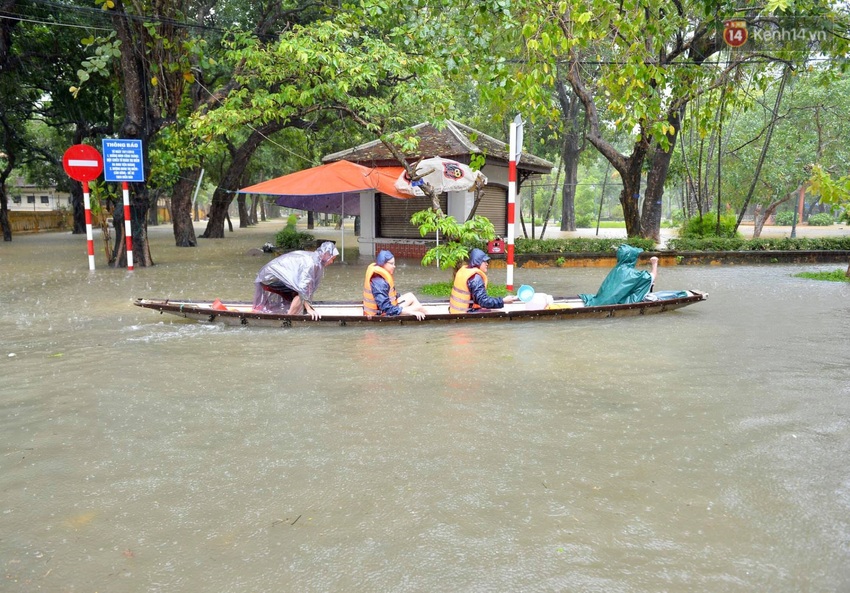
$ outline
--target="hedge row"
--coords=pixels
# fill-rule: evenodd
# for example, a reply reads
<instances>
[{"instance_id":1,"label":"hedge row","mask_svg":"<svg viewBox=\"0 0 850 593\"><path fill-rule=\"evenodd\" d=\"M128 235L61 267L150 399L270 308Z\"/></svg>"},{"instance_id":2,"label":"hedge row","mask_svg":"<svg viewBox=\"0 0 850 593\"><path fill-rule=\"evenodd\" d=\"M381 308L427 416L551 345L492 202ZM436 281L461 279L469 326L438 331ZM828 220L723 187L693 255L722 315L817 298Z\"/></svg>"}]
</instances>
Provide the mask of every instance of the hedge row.
<instances>
[{"instance_id":1,"label":"hedge row","mask_svg":"<svg viewBox=\"0 0 850 593\"><path fill-rule=\"evenodd\" d=\"M651 239L637 238L625 239L599 238L537 239L517 238L515 242L515 254L582 253L602 253L611 252L624 243L649 251L655 249L655 242Z\"/></svg>"},{"instance_id":2,"label":"hedge row","mask_svg":"<svg viewBox=\"0 0 850 593\"><path fill-rule=\"evenodd\" d=\"M850 235L841 237L817 238L759 238L753 239L708 237L700 238L680 238L670 239L667 244L668 249L679 251L785 251L812 250L850 250Z\"/></svg>"},{"instance_id":3,"label":"hedge row","mask_svg":"<svg viewBox=\"0 0 850 593\"><path fill-rule=\"evenodd\" d=\"M819 251L850 250L850 236L821 238L760 238L754 239L709 237L697 238L676 238L668 240L667 249L677 251L805 251L812 250ZM651 252L656 248L653 240L640 238L599 238L537 239L517 238L515 242L515 254L609 253L625 243Z\"/></svg>"}]
</instances>

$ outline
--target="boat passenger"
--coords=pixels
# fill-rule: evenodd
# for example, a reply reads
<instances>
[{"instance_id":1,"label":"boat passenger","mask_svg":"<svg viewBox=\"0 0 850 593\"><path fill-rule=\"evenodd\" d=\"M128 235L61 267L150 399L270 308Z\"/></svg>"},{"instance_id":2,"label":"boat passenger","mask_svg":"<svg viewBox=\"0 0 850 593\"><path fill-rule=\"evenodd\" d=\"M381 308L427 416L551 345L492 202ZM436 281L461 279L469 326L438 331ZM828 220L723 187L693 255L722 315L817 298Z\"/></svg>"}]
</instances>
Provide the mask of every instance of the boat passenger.
<instances>
[{"instance_id":1,"label":"boat passenger","mask_svg":"<svg viewBox=\"0 0 850 593\"><path fill-rule=\"evenodd\" d=\"M491 309L502 309L506 303L514 303L518 297L514 295L508 295L502 298L489 296L487 292L487 274L490 258L485 252L475 247L470 251L468 264L460 268L456 273L449 302L449 311L452 315Z\"/></svg>"},{"instance_id":2,"label":"boat passenger","mask_svg":"<svg viewBox=\"0 0 850 593\"><path fill-rule=\"evenodd\" d=\"M399 297L395 285L394 274L396 266L394 255L388 250L381 250L376 257L376 261L368 266L364 279L363 296L363 304L364 314L368 316L395 316L403 314L414 315L417 319L422 320L426 314L425 308L413 293L408 292Z\"/></svg>"},{"instance_id":3,"label":"boat passenger","mask_svg":"<svg viewBox=\"0 0 850 593\"><path fill-rule=\"evenodd\" d=\"M586 306L594 306L637 303L645 300L648 293L653 290L658 274L658 257L650 257L650 271L640 270L635 269L639 255L644 250L627 244L623 244L618 247L616 252L617 264L608 274L595 295L587 294L578 294Z\"/></svg>"},{"instance_id":4,"label":"boat passenger","mask_svg":"<svg viewBox=\"0 0 850 593\"><path fill-rule=\"evenodd\" d=\"M339 253L333 242L325 241L314 252L306 251L294 251L286 253L274 259L261 268L255 280L255 291L252 310L259 312L283 313L294 315L307 313L315 320L321 316L312 305L311 300L323 277L325 268L334 262Z\"/></svg>"}]
</instances>

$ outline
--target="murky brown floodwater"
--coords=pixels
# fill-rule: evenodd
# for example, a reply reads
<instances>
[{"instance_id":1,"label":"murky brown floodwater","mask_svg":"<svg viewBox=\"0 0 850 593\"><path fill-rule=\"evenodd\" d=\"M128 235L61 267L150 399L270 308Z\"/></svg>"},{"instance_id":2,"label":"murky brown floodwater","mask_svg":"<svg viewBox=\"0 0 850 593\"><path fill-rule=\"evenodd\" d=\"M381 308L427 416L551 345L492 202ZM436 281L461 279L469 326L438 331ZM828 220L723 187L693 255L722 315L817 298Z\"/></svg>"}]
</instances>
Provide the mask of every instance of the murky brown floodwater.
<instances>
[{"instance_id":1,"label":"murky brown floodwater","mask_svg":"<svg viewBox=\"0 0 850 593\"><path fill-rule=\"evenodd\" d=\"M427 592L554 591L614 593L833 592L850 590L850 286L791 278L798 266L662 268L658 289L698 288L710 292L710 301L664 315L625 319L418 327L256 329L200 325L132 307L133 297L251 298L253 277L266 258L244 254L270 239L282 223L274 222L190 249L175 249L168 226L151 229L156 267L131 271L106 269L97 236L98 270L89 274L83 237L64 234L21 236L0 245L0 588L9 592ZM516 270L515 280L551 294L594 293L606 271L600 269ZM350 257L329 269L319 295L326 299L358 298L365 262ZM446 274L408 264L396 271L402 289L413 290ZM493 281L504 283L504 270L493 270Z\"/></svg>"}]
</instances>

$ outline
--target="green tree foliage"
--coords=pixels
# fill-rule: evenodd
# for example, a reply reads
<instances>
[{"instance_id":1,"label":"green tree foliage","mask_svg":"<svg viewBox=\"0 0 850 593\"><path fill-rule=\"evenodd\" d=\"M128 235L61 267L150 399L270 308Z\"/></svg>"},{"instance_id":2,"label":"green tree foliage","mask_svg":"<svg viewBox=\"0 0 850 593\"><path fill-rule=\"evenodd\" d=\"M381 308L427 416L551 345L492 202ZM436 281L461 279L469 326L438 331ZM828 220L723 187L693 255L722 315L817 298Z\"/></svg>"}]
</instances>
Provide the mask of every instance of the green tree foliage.
<instances>
[{"instance_id":1,"label":"green tree foliage","mask_svg":"<svg viewBox=\"0 0 850 593\"><path fill-rule=\"evenodd\" d=\"M370 131L379 134L400 124L406 125L410 113L420 113L424 101L437 113L446 113L448 95L438 88L439 69L422 56L405 54L384 41L333 21L324 21L302 27L298 25L271 47L263 46L258 39L244 34L234 35L229 43L228 61L241 64L235 80L241 88L223 99L218 108L193 114L192 125L196 136L204 142L222 139L247 124L257 126L270 121L300 118L322 111L334 111L362 119Z\"/></svg>"},{"instance_id":2,"label":"green tree foliage","mask_svg":"<svg viewBox=\"0 0 850 593\"><path fill-rule=\"evenodd\" d=\"M76 102L68 89L76 80L76 69L87 53L79 41L81 27L86 25L86 18L74 10L55 12L34 3L12 2L4 6L4 14L12 17L0 23L0 97L0 152L4 155L0 169L0 222L5 240L11 240L11 232L6 215L5 182L11 176L20 176L70 189L75 200L75 232L84 232L84 223L81 185L76 182L71 183L62 168L62 154L70 145L96 138L111 131L115 109L111 98L115 87L112 81L101 78L91 85L91 102Z\"/></svg>"},{"instance_id":3,"label":"green tree foliage","mask_svg":"<svg viewBox=\"0 0 850 593\"><path fill-rule=\"evenodd\" d=\"M550 93L565 78L584 105L588 116L587 139L607 158L622 177L623 187L620 198L629 235L657 236L660 219L661 198L672 151L680 131L682 110L690 103L713 89L726 89L724 101L728 108L740 95L733 90L741 67L750 62L749 68L766 68L764 57L769 56L797 61L804 59L812 47L765 46L764 51L729 51L718 34L720 25L726 17L746 18L752 26L773 29L784 26L783 19L831 15L834 7L825 2L773 2L767 7L741 9L738 3L689 1L670 3L665 0L614 3L602 0L522 0L512 5L510 24L521 23L525 43L517 53L524 63L516 74L516 86L528 97L527 104L540 116L557 109ZM611 141L614 133L626 134L633 142L629 153L620 152ZM819 48L839 49L841 37L835 34ZM637 210L643 172L647 175L642 211ZM699 122L701 134L713 114L701 110Z\"/></svg>"},{"instance_id":4,"label":"green tree foliage","mask_svg":"<svg viewBox=\"0 0 850 593\"><path fill-rule=\"evenodd\" d=\"M822 202L834 208L846 208L850 207L850 174L833 177L828 170L824 169L820 164L815 164L812 168L809 190L812 194L820 196Z\"/></svg>"},{"instance_id":5,"label":"green tree foliage","mask_svg":"<svg viewBox=\"0 0 850 593\"><path fill-rule=\"evenodd\" d=\"M493 224L484 216L475 216L463 223L459 223L454 217L445 215L431 208L415 213L411 218L411 223L419 227L420 233L423 237L429 233L437 232L441 238L440 244L428 250L422 259L422 265L429 265L434 262L442 269L455 269L462 261L468 257L469 250L475 247L482 247L487 242L495 238L495 230Z\"/></svg>"},{"instance_id":6,"label":"green tree foliage","mask_svg":"<svg viewBox=\"0 0 850 593\"><path fill-rule=\"evenodd\" d=\"M845 74L830 72L827 68L814 67L795 72L789 79L777 113L773 113L778 85L767 87L764 91L748 82L744 88L755 99L749 110L736 112L724 126L721 194L724 202L730 204L736 212L742 206L759 159L767 129L775 118L773 138L767 150L753 194L751 204L757 205L765 216L782 204L790 203L795 210L800 188L808 182L812 162L831 169L840 168L850 157L850 147L845 140L850 129L846 115L846 98L850 89L850 78Z\"/></svg>"}]
</instances>

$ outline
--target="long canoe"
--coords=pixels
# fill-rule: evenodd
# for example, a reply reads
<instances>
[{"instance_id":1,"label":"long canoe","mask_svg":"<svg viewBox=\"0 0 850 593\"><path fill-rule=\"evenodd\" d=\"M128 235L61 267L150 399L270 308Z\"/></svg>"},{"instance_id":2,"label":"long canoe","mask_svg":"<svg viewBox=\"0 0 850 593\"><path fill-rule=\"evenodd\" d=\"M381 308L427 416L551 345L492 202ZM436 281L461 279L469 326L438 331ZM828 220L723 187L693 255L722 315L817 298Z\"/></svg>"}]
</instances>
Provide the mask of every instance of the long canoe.
<instances>
[{"instance_id":1,"label":"long canoe","mask_svg":"<svg viewBox=\"0 0 850 593\"><path fill-rule=\"evenodd\" d=\"M316 321L308 315L290 315L286 314L254 312L250 302L226 302L136 298L133 305L203 322L241 326L288 327L312 325L361 326L373 326L377 324L403 325L440 322L445 323L456 323L493 322L623 317L654 314L675 310L707 299L707 293L695 290L676 292L674 298L653 298L651 292L648 300L630 304L621 304L586 307L578 296L554 298L546 309L532 308L521 302L506 304L504 308L457 315L448 313L448 300L422 301L429 313L421 322L411 315L366 317L363 313L362 304L358 302L341 302L321 301L312 304L321 317Z\"/></svg>"}]
</instances>

